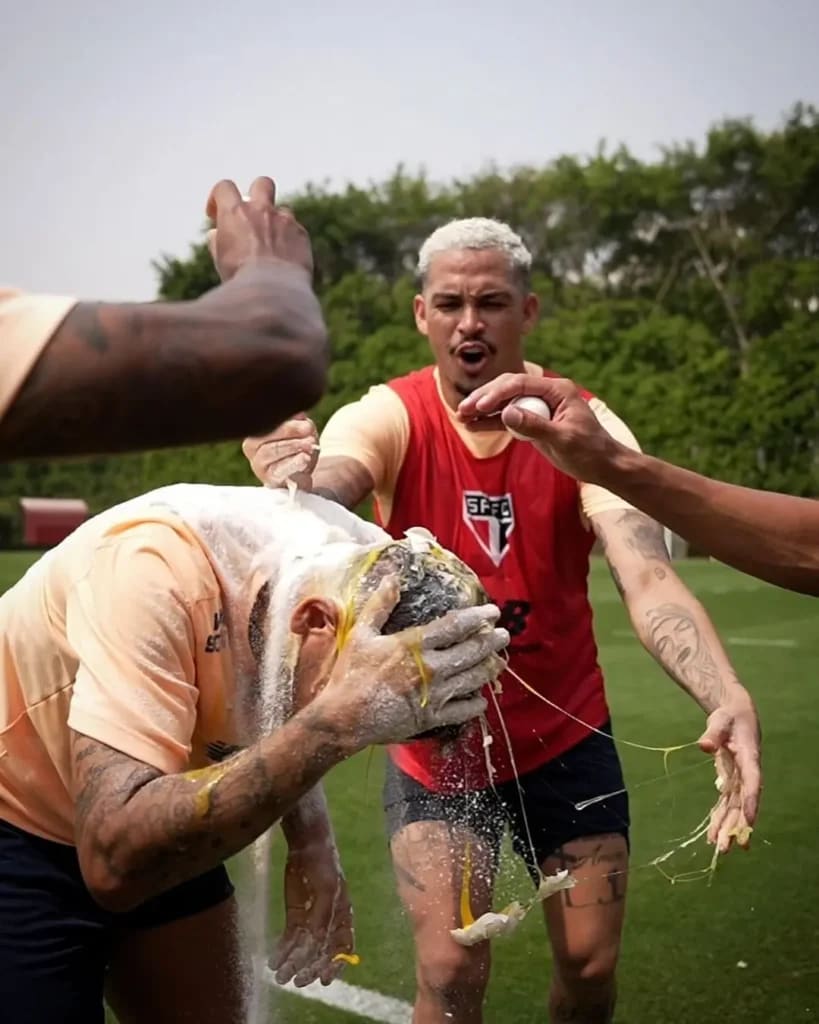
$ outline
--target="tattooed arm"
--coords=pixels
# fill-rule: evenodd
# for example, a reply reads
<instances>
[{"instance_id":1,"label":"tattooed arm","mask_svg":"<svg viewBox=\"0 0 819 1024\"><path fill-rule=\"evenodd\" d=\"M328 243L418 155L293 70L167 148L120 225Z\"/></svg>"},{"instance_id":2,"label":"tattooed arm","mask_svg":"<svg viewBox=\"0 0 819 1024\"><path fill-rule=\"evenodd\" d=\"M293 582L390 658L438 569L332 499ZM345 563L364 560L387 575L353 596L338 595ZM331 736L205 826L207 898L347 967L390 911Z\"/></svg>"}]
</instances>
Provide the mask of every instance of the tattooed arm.
<instances>
[{"instance_id":1,"label":"tattooed arm","mask_svg":"<svg viewBox=\"0 0 819 1024\"><path fill-rule=\"evenodd\" d=\"M374 486L372 476L368 469L352 457L332 457L320 458L313 474L313 492L336 502L349 509L354 509L371 494Z\"/></svg>"},{"instance_id":2,"label":"tattooed arm","mask_svg":"<svg viewBox=\"0 0 819 1024\"><path fill-rule=\"evenodd\" d=\"M83 876L91 892L103 906L121 911L212 867L242 849L293 807L333 765L370 745L400 742L427 729L466 722L484 711L487 703L476 694L497 676L499 663L494 654L508 643L508 634L502 629L483 629L500 614L495 606L460 609L430 623L384 637L380 630L399 599L398 581L387 578L365 605L323 689L304 709L257 744L218 765L182 774L168 774L81 733L72 730L72 793L75 803L75 840ZM423 667L410 651L419 639L424 652ZM429 699L425 701L421 673L431 674Z\"/></svg>"},{"instance_id":3,"label":"tattooed arm","mask_svg":"<svg viewBox=\"0 0 819 1024\"><path fill-rule=\"evenodd\" d=\"M755 818L761 784L759 764L759 725L752 699L739 681L706 611L676 574L670 562L661 527L643 513L634 510L602 512L592 518L593 529L600 540L616 586L627 608L635 630L642 643L669 676L692 697L709 716L707 730L699 742L703 749L712 752L724 746L734 755L745 787L744 802L746 816L750 824Z\"/></svg>"},{"instance_id":4,"label":"tattooed arm","mask_svg":"<svg viewBox=\"0 0 819 1024\"><path fill-rule=\"evenodd\" d=\"M563 471L583 481L606 488L657 519L703 551L737 569L778 586L819 597L819 503L814 499L752 489L709 478L637 451L613 438L601 425L572 381L508 373L477 390L462 403L461 416L468 422L478 413L485 415L499 410L511 399L523 394L536 395L548 401L554 417L548 423L534 414L505 413L505 422L534 439L540 451Z\"/></svg>"},{"instance_id":5,"label":"tattooed arm","mask_svg":"<svg viewBox=\"0 0 819 1024\"><path fill-rule=\"evenodd\" d=\"M318 456L318 435L314 422L304 417L297 417L287 421L269 435L245 438L242 447L254 473L265 486L273 488L284 487L289 479L299 486L352 510L368 497L375 487L371 471L355 458L348 456Z\"/></svg>"},{"instance_id":6,"label":"tattooed arm","mask_svg":"<svg viewBox=\"0 0 819 1024\"><path fill-rule=\"evenodd\" d=\"M326 333L318 302L303 268L273 261L243 269L229 282L196 301L123 305L79 303L55 332L0 425L0 458L109 452L220 440L274 427L293 412L312 405L323 392L326 370Z\"/></svg>"},{"instance_id":7,"label":"tattooed arm","mask_svg":"<svg viewBox=\"0 0 819 1024\"><path fill-rule=\"evenodd\" d=\"M347 404L336 411L325 426L320 439L315 423L305 417L295 417L267 436L247 438L243 444L243 451L258 479L267 487L283 487L289 481L353 510L374 492L382 500L390 501L405 456L410 430L406 410L397 395L386 386L370 390L362 399Z\"/></svg>"},{"instance_id":8,"label":"tattooed arm","mask_svg":"<svg viewBox=\"0 0 819 1024\"><path fill-rule=\"evenodd\" d=\"M76 732L72 733L73 791L76 809L75 838L84 879L95 898L109 910L127 910L153 895L204 872L241 850L288 811L330 768L357 749L349 736L344 737L318 706L304 710L262 742L214 767L172 776Z\"/></svg>"},{"instance_id":9,"label":"tattooed arm","mask_svg":"<svg viewBox=\"0 0 819 1024\"><path fill-rule=\"evenodd\" d=\"M617 510L605 512L593 517L592 522L595 533L601 541L614 582L628 610L636 632L642 643L667 673L709 713L724 702L729 692L744 693L705 610L682 582L671 565L660 526L641 512Z\"/></svg>"}]
</instances>

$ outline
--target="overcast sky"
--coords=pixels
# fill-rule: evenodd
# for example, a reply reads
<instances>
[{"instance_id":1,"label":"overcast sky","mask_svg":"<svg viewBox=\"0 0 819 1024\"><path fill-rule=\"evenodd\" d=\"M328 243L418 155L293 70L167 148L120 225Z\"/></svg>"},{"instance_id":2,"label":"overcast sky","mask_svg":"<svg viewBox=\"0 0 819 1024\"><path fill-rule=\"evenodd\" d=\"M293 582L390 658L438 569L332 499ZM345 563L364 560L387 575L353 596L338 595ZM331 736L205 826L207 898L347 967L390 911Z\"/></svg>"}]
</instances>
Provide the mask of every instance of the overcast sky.
<instances>
[{"instance_id":1,"label":"overcast sky","mask_svg":"<svg viewBox=\"0 0 819 1024\"><path fill-rule=\"evenodd\" d=\"M424 166L435 181L475 173L492 160L501 166L544 162L562 152L589 153L603 137L649 158L664 141L701 140L710 123L725 116L750 116L769 129L796 100L819 102L819 0L587 0L583 3L548 0L432 0L263 3L247 0L219 4L206 0L28 0L7 0L3 14L0 206L5 237L0 252L0 283L91 298L154 298L157 281L150 261L162 252L183 254L202 226L204 200L213 181L232 176L243 188L259 172L274 175L285 194L313 181L366 183L387 176L401 161L411 170Z\"/></svg>"}]
</instances>

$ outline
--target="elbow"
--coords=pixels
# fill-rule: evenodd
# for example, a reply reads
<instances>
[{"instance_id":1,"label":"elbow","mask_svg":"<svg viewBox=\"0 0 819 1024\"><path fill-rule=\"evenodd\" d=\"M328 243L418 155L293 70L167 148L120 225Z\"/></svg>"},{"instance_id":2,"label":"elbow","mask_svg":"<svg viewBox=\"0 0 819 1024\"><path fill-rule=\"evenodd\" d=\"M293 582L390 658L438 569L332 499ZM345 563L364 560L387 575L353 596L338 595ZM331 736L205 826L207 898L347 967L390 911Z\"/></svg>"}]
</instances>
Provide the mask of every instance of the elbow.
<instances>
[{"instance_id":1,"label":"elbow","mask_svg":"<svg viewBox=\"0 0 819 1024\"><path fill-rule=\"evenodd\" d=\"M110 877L95 876L87 877L84 873L84 878L89 892L94 901L104 910L111 913L125 913L134 909L144 900Z\"/></svg>"},{"instance_id":2,"label":"elbow","mask_svg":"<svg viewBox=\"0 0 819 1024\"><path fill-rule=\"evenodd\" d=\"M98 836L94 840L78 839L77 852L83 880L91 896L98 905L108 912L119 913L130 911L152 895L136 884L134 880L138 875L135 864L130 864L123 850L123 842L117 841L115 831L106 828L107 836Z\"/></svg>"},{"instance_id":3,"label":"elbow","mask_svg":"<svg viewBox=\"0 0 819 1024\"><path fill-rule=\"evenodd\" d=\"M84 882L92 898L103 910L114 913L122 913L132 910L147 898L144 894L138 893L133 885L129 884L123 876L113 871L99 858L93 858L89 861L81 862L81 868Z\"/></svg>"}]
</instances>

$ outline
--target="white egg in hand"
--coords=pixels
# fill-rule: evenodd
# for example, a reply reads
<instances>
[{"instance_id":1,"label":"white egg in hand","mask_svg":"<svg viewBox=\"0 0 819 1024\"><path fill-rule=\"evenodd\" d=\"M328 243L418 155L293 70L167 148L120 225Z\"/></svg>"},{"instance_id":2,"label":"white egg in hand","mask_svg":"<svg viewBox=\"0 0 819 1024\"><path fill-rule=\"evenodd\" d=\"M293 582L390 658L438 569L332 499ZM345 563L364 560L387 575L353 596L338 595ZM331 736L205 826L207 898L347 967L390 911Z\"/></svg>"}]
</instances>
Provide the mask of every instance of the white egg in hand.
<instances>
[{"instance_id":1,"label":"white egg in hand","mask_svg":"<svg viewBox=\"0 0 819 1024\"><path fill-rule=\"evenodd\" d=\"M516 406L543 418L547 420L551 420L551 412L547 403L541 398L534 396L528 396L524 395L518 397L508 404L511 406ZM516 438L523 440L531 440L528 437L520 433L509 427L507 427L508 432Z\"/></svg>"}]
</instances>

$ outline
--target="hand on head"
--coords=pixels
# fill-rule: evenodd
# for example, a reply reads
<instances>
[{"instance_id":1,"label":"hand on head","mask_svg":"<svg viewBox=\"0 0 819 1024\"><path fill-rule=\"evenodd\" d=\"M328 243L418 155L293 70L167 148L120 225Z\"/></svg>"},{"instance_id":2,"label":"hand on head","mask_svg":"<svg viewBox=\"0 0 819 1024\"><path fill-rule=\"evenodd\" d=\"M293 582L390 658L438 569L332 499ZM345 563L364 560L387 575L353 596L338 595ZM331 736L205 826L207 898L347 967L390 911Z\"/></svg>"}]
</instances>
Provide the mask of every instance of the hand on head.
<instances>
[{"instance_id":1,"label":"hand on head","mask_svg":"<svg viewBox=\"0 0 819 1024\"><path fill-rule=\"evenodd\" d=\"M276 185L270 177L257 177L252 184L247 198L243 198L234 181L222 180L214 186L207 201L206 214L216 226L208 232L208 245L221 280L227 281L243 268L271 261L286 262L300 267L311 276L313 271L312 251L308 234L288 209L276 205Z\"/></svg>"},{"instance_id":2,"label":"hand on head","mask_svg":"<svg viewBox=\"0 0 819 1024\"><path fill-rule=\"evenodd\" d=\"M510 642L507 630L494 627L500 613L492 604L460 609L423 625L385 636L380 632L400 598L397 577L387 576L362 609L319 700L330 706L341 727L350 730L359 746L399 742L434 728L461 724L482 714L487 705L479 690L499 676L504 664L497 654Z\"/></svg>"}]
</instances>

